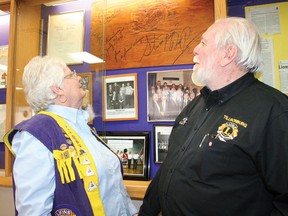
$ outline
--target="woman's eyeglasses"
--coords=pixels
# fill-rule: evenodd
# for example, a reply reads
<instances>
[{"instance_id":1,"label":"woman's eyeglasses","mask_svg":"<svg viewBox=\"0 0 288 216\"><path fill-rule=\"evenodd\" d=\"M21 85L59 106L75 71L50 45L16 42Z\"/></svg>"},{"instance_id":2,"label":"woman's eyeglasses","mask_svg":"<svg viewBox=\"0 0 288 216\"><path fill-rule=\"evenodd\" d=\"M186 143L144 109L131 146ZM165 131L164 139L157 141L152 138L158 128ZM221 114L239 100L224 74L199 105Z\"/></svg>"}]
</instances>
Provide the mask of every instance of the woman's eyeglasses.
<instances>
[{"instance_id":1,"label":"woman's eyeglasses","mask_svg":"<svg viewBox=\"0 0 288 216\"><path fill-rule=\"evenodd\" d=\"M64 76L64 79L69 79L73 77L76 77L77 76L77 72L74 70L72 71L70 72L72 73L67 74L69 75Z\"/></svg>"}]
</instances>

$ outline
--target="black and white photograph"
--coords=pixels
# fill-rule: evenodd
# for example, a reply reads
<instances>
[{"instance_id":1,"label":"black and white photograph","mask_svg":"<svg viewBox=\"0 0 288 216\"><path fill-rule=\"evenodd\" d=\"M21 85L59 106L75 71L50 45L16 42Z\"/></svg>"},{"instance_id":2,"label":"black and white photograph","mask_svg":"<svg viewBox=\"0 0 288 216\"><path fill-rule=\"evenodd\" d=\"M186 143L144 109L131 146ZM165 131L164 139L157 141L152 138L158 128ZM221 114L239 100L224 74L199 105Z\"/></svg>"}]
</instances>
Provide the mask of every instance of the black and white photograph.
<instances>
[{"instance_id":1,"label":"black and white photograph","mask_svg":"<svg viewBox=\"0 0 288 216\"><path fill-rule=\"evenodd\" d=\"M137 74L124 74L122 75L117 75L105 76L104 79L103 102L104 106L103 115L103 119L106 121L129 120L138 120L138 101L137 78Z\"/></svg>"},{"instance_id":2,"label":"black and white photograph","mask_svg":"<svg viewBox=\"0 0 288 216\"><path fill-rule=\"evenodd\" d=\"M175 121L176 118L185 106L195 98L200 92L200 88L193 83L191 79L192 69L187 69L183 70L156 71L147 73L147 122L168 121Z\"/></svg>"},{"instance_id":3,"label":"black and white photograph","mask_svg":"<svg viewBox=\"0 0 288 216\"><path fill-rule=\"evenodd\" d=\"M169 137L171 133L173 126L174 125L170 125L162 124L160 125L154 125L154 134L155 142L154 140L155 146L154 150L155 154L155 163L162 163L166 157L166 156L168 152L168 145Z\"/></svg>"},{"instance_id":4,"label":"black and white photograph","mask_svg":"<svg viewBox=\"0 0 288 216\"><path fill-rule=\"evenodd\" d=\"M144 180L148 180L149 167L148 166L149 157L148 156L149 148L148 150L149 142L149 136L150 136L149 132L97 132L104 141L117 155L121 161L123 166L124 175L124 179L135 180L133 179Z\"/></svg>"}]
</instances>

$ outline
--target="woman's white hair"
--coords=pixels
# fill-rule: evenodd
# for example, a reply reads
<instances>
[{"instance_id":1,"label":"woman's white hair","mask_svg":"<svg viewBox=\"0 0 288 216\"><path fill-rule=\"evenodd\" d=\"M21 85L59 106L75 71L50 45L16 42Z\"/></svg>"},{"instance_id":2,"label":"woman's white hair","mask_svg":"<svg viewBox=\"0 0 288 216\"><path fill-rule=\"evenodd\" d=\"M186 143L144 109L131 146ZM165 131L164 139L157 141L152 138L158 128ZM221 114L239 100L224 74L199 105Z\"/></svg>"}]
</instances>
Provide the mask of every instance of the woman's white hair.
<instances>
[{"instance_id":1,"label":"woman's white hair","mask_svg":"<svg viewBox=\"0 0 288 216\"><path fill-rule=\"evenodd\" d=\"M240 67L245 70L252 72L257 72L262 69L263 63L261 56L261 46L260 37L254 25L247 20L243 18L239 17L230 17L216 20L215 23L220 22L222 23L224 28L217 32L215 36L215 41L218 47L219 48L223 48L228 45L233 44L238 47L238 53L237 62Z\"/></svg>"},{"instance_id":2,"label":"woman's white hair","mask_svg":"<svg viewBox=\"0 0 288 216\"><path fill-rule=\"evenodd\" d=\"M22 79L26 101L30 106L36 113L42 110L47 109L48 105L53 104L54 100L57 96L51 89L51 86L55 85L55 86L59 87L63 81L64 77L64 70L67 66L64 61L59 59L47 56L42 57L40 56L36 56L29 61L29 63L25 66L23 75Z\"/></svg>"}]
</instances>

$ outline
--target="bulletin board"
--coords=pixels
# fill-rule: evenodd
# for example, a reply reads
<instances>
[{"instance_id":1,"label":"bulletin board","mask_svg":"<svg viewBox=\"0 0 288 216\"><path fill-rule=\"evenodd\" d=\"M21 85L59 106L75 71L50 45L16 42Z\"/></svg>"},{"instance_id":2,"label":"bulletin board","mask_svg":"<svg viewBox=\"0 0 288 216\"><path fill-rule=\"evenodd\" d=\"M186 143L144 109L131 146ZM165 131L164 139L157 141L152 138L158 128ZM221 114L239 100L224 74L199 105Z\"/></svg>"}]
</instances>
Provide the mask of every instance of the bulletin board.
<instances>
[{"instance_id":1,"label":"bulletin board","mask_svg":"<svg viewBox=\"0 0 288 216\"><path fill-rule=\"evenodd\" d=\"M262 51L262 57L264 62L264 66L259 78L263 82L281 91L286 94L288 94L288 27L288 2L284 2L280 3L266 4L261 5L245 7L245 15L247 19L253 22L256 26L261 37Z\"/></svg>"},{"instance_id":2,"label":"bulletin board","mask_svg":"<svg viewBox=\"0 0 288 216\"><path fill-rule=\"evenodd\" d=\"M147 0L118 0L116 1L109 1L107 5L102 5L101 1L96 1L92 3L91 27L90 46L90 52L99 57L105 59L107 69L135 68L153 66L188 64L192 64L193 51L194 47L198 44L202 35L214 21L214 1L208 0L167 0L163 1ZM105 26L101 26L105 18ZM94 67L92 64L91 71Z\"/></svg>"}]
</instances>

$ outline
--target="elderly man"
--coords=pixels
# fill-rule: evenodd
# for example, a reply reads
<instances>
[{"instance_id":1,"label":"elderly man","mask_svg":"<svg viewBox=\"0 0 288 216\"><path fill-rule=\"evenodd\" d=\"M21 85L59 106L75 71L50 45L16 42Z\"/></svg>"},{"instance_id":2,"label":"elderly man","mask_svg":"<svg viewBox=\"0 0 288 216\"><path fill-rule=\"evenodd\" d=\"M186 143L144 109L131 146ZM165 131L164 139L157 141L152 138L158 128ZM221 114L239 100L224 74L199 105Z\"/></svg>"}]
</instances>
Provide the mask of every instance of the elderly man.
<instances>
[{"instance_id":1,"label":"elderly man","mask_svg":"<svg viewBox=\"0 0 288 216\"><path fill-rule=\"evenodd\" d=\"M259 71L262 63L261 56L260 38L254 26L243 18L231 18L219 19L203 34L200 42L194 50L194 71L192 75L193 83L204 86L200 95L188 104L177 118L170 136L168 153L156 176L152 181L146 193L143 204L140 209L139 215L153 216L160 212L164 215L211 216L249 216L288 215L288 99L286 95L256 79L253 74Z\"/></svg>"}]
</instances>

